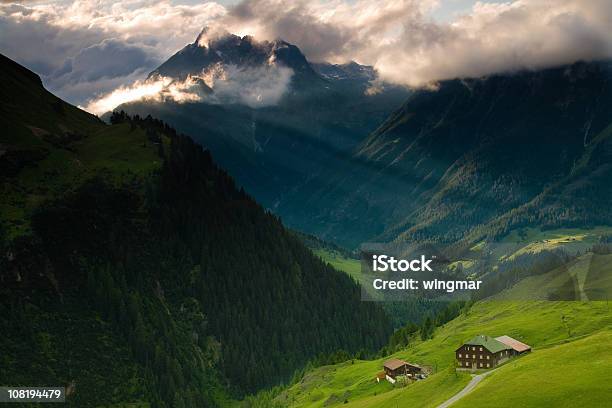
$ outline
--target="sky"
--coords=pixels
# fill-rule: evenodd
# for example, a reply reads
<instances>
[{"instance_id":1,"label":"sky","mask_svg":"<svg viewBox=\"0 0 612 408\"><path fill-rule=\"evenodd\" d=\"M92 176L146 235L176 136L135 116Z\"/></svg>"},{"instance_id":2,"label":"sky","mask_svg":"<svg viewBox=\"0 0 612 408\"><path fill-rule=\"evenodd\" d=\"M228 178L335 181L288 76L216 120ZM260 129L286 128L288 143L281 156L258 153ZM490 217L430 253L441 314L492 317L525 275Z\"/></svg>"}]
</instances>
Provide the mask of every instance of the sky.
<instances>
[{"instance_id":1,"label":"sky","mask_svg":"<svg viewBox=\"0 0 612 408\"><path fill-rule=\"evenodd\" d=\"M204 26L226 30L241 35L249 34L260 40L281 38L298 46L311 61L347 62L351 60L375 66L384 80L413 87L427 86L440 80L459 77L478 77L494 73L525 69L534 69L586 60L612 58L612 0L516 0L494 1L454 0L220 0L214 1L178 0L127 0L27 1L15 2L0 0L0 52L37 72L51 91L72 103L81 105L99 96L141 81L164 60L195 39Z\"/></svg>"},{"instance_id":2,"label":"sky","mask_svg":"<svg viewBox=\"0 0 612 408\"><path fill-rule=\"evenodd\" d=\"M451 21L453 17L463 13L469 12L469 11L478 0L448 0L439 2L439 7L436 7L431 13L431 17L439 21ZM220 0L217 2L225 6L230 6L235 5L241 1L238 0ZM198 0L186 0L180 1L172 1L176 4L196 4L202 1ZM486 0L482 3L502 3L507 0ZM351 1L348 3L355 3L355 1Z\"/></svg>"}]
</instances>

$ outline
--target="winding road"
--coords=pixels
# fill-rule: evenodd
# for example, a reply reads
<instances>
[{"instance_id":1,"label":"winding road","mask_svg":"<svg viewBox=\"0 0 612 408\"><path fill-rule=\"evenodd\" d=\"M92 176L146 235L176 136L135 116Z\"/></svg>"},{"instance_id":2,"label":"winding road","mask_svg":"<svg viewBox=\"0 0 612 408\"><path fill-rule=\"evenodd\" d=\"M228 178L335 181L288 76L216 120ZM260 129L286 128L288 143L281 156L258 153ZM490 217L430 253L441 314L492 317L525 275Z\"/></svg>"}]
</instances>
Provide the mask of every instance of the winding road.
<instances>
[{"instance_id":1,"label":"winding road","mask_svg":"<svg viewBox=\"0 0 612 408\"><path fill-rule=\"evenodd\" d=\"M484 378L493 372L497 370L497 367L496 369L483 373L484 374L473 375L471 381L459 392L452 397L441 404L436 407L438 408L447 408L454 403L472 391L482 380Z\"/></svg>"}]
</instances>

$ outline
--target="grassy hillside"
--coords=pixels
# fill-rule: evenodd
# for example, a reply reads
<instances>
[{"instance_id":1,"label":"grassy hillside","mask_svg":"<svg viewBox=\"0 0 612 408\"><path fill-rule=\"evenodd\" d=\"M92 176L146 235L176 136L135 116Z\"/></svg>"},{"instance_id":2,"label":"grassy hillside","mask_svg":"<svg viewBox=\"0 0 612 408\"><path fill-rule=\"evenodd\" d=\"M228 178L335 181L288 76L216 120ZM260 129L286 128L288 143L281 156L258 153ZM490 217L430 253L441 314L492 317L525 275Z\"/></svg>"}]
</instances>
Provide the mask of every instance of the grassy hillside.
<instances>
[{"instance_id":1,"label":"grassy hillside","mask_svg":"<svg viewBox=\"0 0 612 408\"><path fill-rule=\"evenodd\" d=\"M469 375L462 373L452 373L447 370L431 377L427 380L418 382L405 387L395 387L386 381L377 384L371 374L363 365L356 362L353 367L347 367L351 362L336 366L323 367L319 372L310 373L296 386L303 390L301 394L296 394L291 391L280 395L277 399L283 406L294 407L325 407L334 406L367 407L390 407L403 406L428 407L442 402L464 387L469 380Z\"/></svg>"},{"instance_id":2,"label":"grassy hillside","mask_svg":"<svg viewBox=\"0 0 612 408\"><path fill-rule=\"evenodd\" d=\"M421 381L404 388L398 388L388 393L371 397L356 401L347 405L351 407L366 408L372 408L376 407L385 408L412 407L422 408L435 406L443 402L462 389L468 383L470 378L468 374L451 372L449 369L443 372L433 376L427 381Z\"/></svg>"},{"instance_id":3,"label":"grassy hillside","mask_svg":"<svg viewBox=\"0 0 612 408\"><path fill-rule=\"evenodd\" d=\"M323 261L328 263L338 270L346 273L358 282L361 282L361 264L359 259L351 258L347 257L346 255L332 249L326 248L313 249L313 253L322 259Z\"/></svg>"},{"instance_id":4,"label":"grassy hillside","mask_svg":"<svg viewBox=\"0 0 612 408\"><path fill-rule=\"evenodd\" d=\"M528 356L513 361L484 379L474 391L453 405L452 408L509 407L557 407L561 408L588 407L601 407L609 405L612 395L612 355L609 351L612 344L612 331L608 328L587 337L554 347L539 350Z\"/></svg>"},{"instance_id":5,"label":"grassy hillside","mask_svg":"<svg viewBox=\"0 0 612 408\"><path fill-rule=\"evenodd\" d=\"M504 238L501 242L505 244L509 243L513 243L517 245L515 252L505 255L508 258L516 257L524 253L537 253L546 250L552 250L562 248L570 252L582 251L583 252L599 242L601 237L612 235L612 227L606 226L600 226L592 228L574 228L552 229L543 230L539 228L523 228L513 231Z\"/></svg>"},{"instance_id":6,"label":"grassy hillside","mask_svg":"<svg viewBox=\"0 0 612 408\"><path fill-rule=\"evenodd\" d=\"M477 407L506 406L600 406L604 398L612 397L609 392L603 391L612 371L612 362L604 350L612 345L612 312L607 301L588 301L609 299L612 289L612 254L586 252L612 232L608 226L590 229L557 229L544 231L534 228L519 229L506 238L501 245L489 247L484 242L472 249L476 265L481 251L492 251L497 262L511 261L524 255L562 249L568 253L580 255L563 266L538 275L530 276L489 299L475 303L468 312L436 330L434 338L426 341L415 339L409 347L383 359L371 361L351 361L338 365L322 367L307 373L303 380L281 394L276 400L293 407L325 407L343 404L347 400L350 407L435 407L463 388L469 382L469 374L453 372L454 350L465 340L477 334L509 335L534 346L534 352L504 365L480 384L470 397L455 406ZM395 357L427 366L435 371L428 379L398 389L385 382L378 384L373 380L386 359ZM357 279L360 275L359 261L348 259L336 251L317 249L316 253L323 259ZM569 277L574 280L579 301L546 301L549 296L565 286ZM516 393L515 389L528 389L528 393ZM500 383L513 386L499 387ZM547 405L545 401L556 401Z\"/></svg>"},{"instance_id":7,"label":"grassy hillside","mask_svg":"<svg viewBox=\"0 0 612 408\"><path fill-rule=\"evenodd\" d=\"M589 252L573 260L566 265L544 274L527 277L509 289L494 296L497 300L545 300L558 293L560 289L567 285L569 280L572 280L572 289L576 294L576 299L584 301L610 299L612 295L612 254L595 254Z\"/></svg>"},{"instance_id":8,"label":"grassy hillside","mask_svg":"<svg viewBox=\"0 0 612 408\"><path fill-rule=\"evenodd\" d=\"M6 232L10 238L30 232L29 223L32 211L45 201L58 197L80 185L85 181L101 174L109 181L119 184L123 182L141 180L147 175L160 168L162 161L158 154L159 147L147 140L143 129L127 125L107 126L96 117L63 101L44 89L37 75L0 54L0 67L4 76L0 88L0 125L3 130L0 139L0 189L3 198L0 202L0 211ZM161 140L168 146L169 139L165 137Z\"/></svg>"},{"instance_id":9,"label":"grassy hillside","mask_svg":"<svg viewBox=\"0 0 612 408\"><path fill-rule=\"evenodd\" d=\"M499 335L506 334L532 345L535 350L532 356L537 356L541 349L585 338L599 332L612 330L612 314L607 302L595 302L501 301L491 300L476 303L468 312L436 330L434 338L426 341L417 340L407 348L386 358L372 361L357 361L336 366L322 367L308 374L303 381L293 386L279 397L296 407L314 407L333 406L347 399L351 406L367 407L392 406L434 406L468 382L468 377L450 374L448 368L454 364L454 350L464 341L477 334ZM389 384L374 384L375 374L381 370L383 362L389 358L398 358L430 367L436 372L427 379L397 390L389 391ZM606 384L603 378L589 375L590 380L602 387ZM609 336L601 338L609 341ZM572 381L568 375L567 382Z\"/></svg>"},{"instance_id":10,"label":"grassy hillside","mask_svg":"<svg viewBox=\"0 0 612 408\"><path fill-rule=\"evenodd\" d=\"M69 190L102 173L106 179L117 184L129 181L143 180L145 176L160 168L162 161L157 154L157 147L147 141L144 131L140 128L130 132L128 124L109 127L105 126L95 130L84 138L70 143L70 149L48 149L48 154L33 166L29 166L20 171L19 186L10 182L4 184L5 199L0 202L11 236L28 232L28 223L32 210L45 201L59 196ZM33 143L31 149L37 144Z\"/></svg>"}]
</instances>

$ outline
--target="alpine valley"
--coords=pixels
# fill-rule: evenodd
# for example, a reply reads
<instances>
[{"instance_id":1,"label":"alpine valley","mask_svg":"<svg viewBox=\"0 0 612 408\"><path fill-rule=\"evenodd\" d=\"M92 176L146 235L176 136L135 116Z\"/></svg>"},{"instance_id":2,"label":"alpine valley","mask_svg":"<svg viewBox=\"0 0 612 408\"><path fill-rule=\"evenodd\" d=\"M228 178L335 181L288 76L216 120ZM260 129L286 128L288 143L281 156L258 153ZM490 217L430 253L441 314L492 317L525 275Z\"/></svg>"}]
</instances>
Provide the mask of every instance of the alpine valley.
<instances>
[{"instance_id":1,"label":"alpine valley","mask_svg":"<svg viewBox=\"0 0 612 408\"><path fill-rule=\"evenodd\" d=\"M49 93L36 73L0 55L0 212L0 386L65 386L68 407L268 407L437 407L455 395L462 396L451 407L599 407L612 399L612 317L608 303L612 288L612 61L587 61L543 69L441 81L417 90L385 82L372 66L310 62L297 46L281 40L264 41L206 29L142 80L164 85L159 95L122 104L98 118ZM447 271L454 279L483 281L482 290L451 294L436 300L417 296L389 303L361 301L364 279L355 249L368 242L437 246L447 251ZM456 369L456 348L476 335L509 336L531 345L532 351L477 377ZM403 359L419 366L425 375L391 383L380 370L389 359Z\"/></svg>"},{"instance_id":2,"label":"alpine valley","mask_svg":"<svg viewBox=\"0 0 612 408\"><path fill-rule=\"evenodd\" d=\"M285 68L293 72L285 93L269 107L234 99L222 102L210 97L194 103L138 102L117 107L131 114L158 117L190 135L207 147L232 176L265 206L277 214L290 226L352 249L369 240L413 239L452 242L464 239L473 243L484 238L499 238L520 227L531 225L546 227L606 224L611 218L609 200L612 196L609 127L612 123L612 64L607 61L575 64L538 71L507 73L484 78L443 81L430 90L407 91L381 81L373 69L353 63L342 65L309 63L296 46L281 41L265 42L224 33L208 38L206 29L192 42L150 74L180 80L190 75L203 77L220 70L231 80L233 71L252 74L234 85L250 92L267 70ZM210 94L217 92L211 82Z\"/></svg>"},{"instance_id":3,"label":"alpine valley","mask_svg":"<svg viewBox=\"0 0 612 408\"><path fill-rule=\"evenodd\" d=\"M248 191L261 203L283 217L290 213L283 209L290 196L296 201L305 200L312 193L304 185L310 182L319 187L329 172L334 173L348 160L357 144L407 98L409 91L402 87L383 83L372 68L354 63L339 65L310 63L296 46L282 41L260 42L249 36L241 37L227 33L209 34L205 28L194 43L188 45L170 58L149 75L149 82L163 76L179 83L188 77L200 79L202 99L194 103L158 102L145 101L126 104L115 108L129 113L160 118L209 148L216 159Z\"/></svg>"}]
</instances>

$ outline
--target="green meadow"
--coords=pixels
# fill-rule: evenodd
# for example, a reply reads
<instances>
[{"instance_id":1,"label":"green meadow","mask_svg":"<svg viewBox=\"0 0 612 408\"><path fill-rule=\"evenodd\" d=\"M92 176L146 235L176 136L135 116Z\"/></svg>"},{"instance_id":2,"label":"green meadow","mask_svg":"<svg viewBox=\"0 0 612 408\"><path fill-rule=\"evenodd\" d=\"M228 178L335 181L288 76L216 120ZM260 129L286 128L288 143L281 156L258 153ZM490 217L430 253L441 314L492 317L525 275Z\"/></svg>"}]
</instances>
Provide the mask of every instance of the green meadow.
<instances>
[{"instance_id":1,"label":"green meadow","mask_svg":"<svg viewBox=\"0 0 612 408\"><path fill-rule=\"evenodd\" d=\"M116 183L132 182L136 180L140 183L146 177L161 166L161 160L157 154L157 147L146 140L145 132L139 128L131 129L128 124L110 126L100 126L96 129L91 129L87 137L71 143L68 149L47 149L48 155L34 166L25 167L20 174L19 185L5 184L3 192L5 198L0 205L10 236L15 236L27 231L29 227L28 222L32 210L39 206L44 201L58 197L82 184L86 180L104 175L106 180ZM21 140L22 147L32 149L39 145L34 132ZM28 145L23 144L29 137L33 138ZM38 134L46 131L38 127Z\"/></svg>"},{"instance_id":2,"label":"green meadow","mask_svg":"<svg viewBox=\"0 0 612 408\"><path fill-rule=\"evenodd\" d=\"M594 302L506 301L490 300L476 303L468 312L436 330L434 338L426 341L417 340L404 350L379 360L346 362L338 365L322 367L309 372L304 379L281 394L277 399L291 407L325 407L348 402L360 407L397 406L434 406L451 396L470 380L466 374L456 375L451 373L454 362L454 350L467 339L478 334L497 336L506 334L529 344L535 349L531 356L522 357L499 369L500 373L510 369L520 362L527 362L556 346L575 343L575 347L581 347L586 343L578 341L588 338L596 333L612 334L612 316L607 302ZM383 362L390 358L398 358L427 367L435 372L430 377L402 388L396 388L385 382L378 384L374 381L376 374L381 371ZM589 376L590 380L604 387L604 378ZM607 341L607 347L612 346L611 337L601 335L600 340ZM612 363L608 360L601 363L608 370L612 370ZM567 382L572 381L571 376L567 376Z\"/></svg>"},{"instance_id":3,"label":"green meadow","mask_svg":"<svg viewBox=\"0 0 612 408\"><path fill-rule=\"evenodd\" d=\"M540 350L511 362L484 379L472 392L454 404L452 408L509 407L557 407L561 408L588 407L600 407L609 406L612 396L612 355L609 350L612 343L612 331L607 329L579 340Z\"/></svg>"},{"instance_id":4,"label":"green meadow","mask_svg":"<svg viewBox=\"0 0 612 408\"><path fill-rule=\"evenodd\" d=\"M102 177L107 181L119 183L139 181L161 166L161 160L158 154L158 146L150 143L142 129L125 124L107 126L96 117L62 101L42 88L39 83L31 79L25 80L22 73L17 75L12 67L0 85L0 94L4 99L0 116L0 125L3 131L0 137L0 147L10 146L17 161L29 162L19 172L18 181L6 179L0 187L3 199L0 203L0 208L9 238L28 233L30 215L39 204L47 200L56 198L74 189L92 177ZM169 146L169 139L163 136L163 143Z\"/></svg>"},{"instance_id":5,"label":"green meadow","mask_svg":"<svg viewBox=\"0 0 612 408\"><path fill-rule=\"evenodd\" d=\"M612 254L600 254L586 253L563 266L544 274L531 276L525 278L509 289L493 297L498 300L542 300L546 299L567 281L570 277L575 280L576 285L575 289L580 300L586 301L591 300L602 300L609 299L612 294Z\"/></svg>"},{"instance_id":6,"label":"green meadow","mask_svg":"<svg viewBox=\"0 0 612 408\"><path fill-rule=\"evenodd\" d=\"M424 341L415 338L408 347L392 355L372 361L354 360L335 365L320 367L306 373L302 380L281 392L275 400L283 406L305 408L342 406L355 407L435 407L462 389L471 380L468 373L457 373L454 369L454 350L466 340L478 334L485 334L493 336L508 335L533 346L533 353L511 360L487 377L468 395L453 405L459 407L499 407L602 406L602 402L612 397L609 385L612 379L612 359L609 351L612 346L612 315L608 301L575 301L511 300L522 294L534 294L539 290L559 286L558 270L547 274L528 278L493 298L478 302L459 316L436 330L432 339ZM600 291L608 292L610 255L593 258L593 254L585 254L571 263L567 270L577 278L582 292L589 293L597 284ZM424 366L433 373L426 379L404 386L392 385L385 381L377 383L374 377L381 371L384 360L398 358ZM359 261L348 259L330 251L318 250L316 255L359 280ZM590 262L598 262L598 274L587 279L583 278ZM602 231L593 231L586 236L597 236Z\"/></svg>"},{"instance_id":7,"label":"green meadow","mask_svg":"<svg viewBox=\"0 0 612 408\"><path fill-rule=\"evenodd\" d=\"M514 249L504 248L505 253L500 255L500 259L512 259L523 254L532 254L559 249L563 249L569 253L584 252L588 251L593 245L599 242L600 237L612 235L612 228L605 226L600 226L588 229L574 228L570 228L546 230L543 231L538 228L524 228L512 232L503 240L503 244L514 244Z\"/></svg>"},{"instance_id":8,"label":"green meadow","mask_svg":"<svg viewBox=\"0 0 612 408\"><path fill-rule=\"evenodd\" d=\"M336 269L345 272L358 282L361 282L361 262L357 259L349 258L337 251L327 248L319 248L313 250L313 253L319 257L325 262L329 263Z\"/></svg>"}]
</instances>

